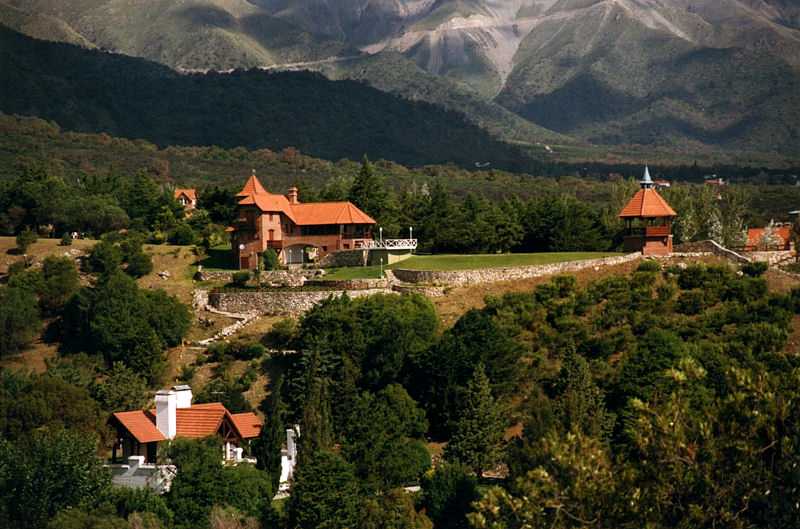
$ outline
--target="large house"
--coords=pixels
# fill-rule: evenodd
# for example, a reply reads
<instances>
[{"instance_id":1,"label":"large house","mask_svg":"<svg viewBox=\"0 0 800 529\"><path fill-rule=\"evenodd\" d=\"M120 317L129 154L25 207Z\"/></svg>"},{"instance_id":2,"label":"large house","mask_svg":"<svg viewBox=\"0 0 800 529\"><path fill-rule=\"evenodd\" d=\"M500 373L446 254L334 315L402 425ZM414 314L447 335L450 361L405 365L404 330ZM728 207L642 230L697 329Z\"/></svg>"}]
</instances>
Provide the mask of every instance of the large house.
<instances>
[{"instance_id":1,"label":"large house","mask_svg":"<svg viewBox=\"0 0 800 529\"><path fill-rule=\"evenodd\" d=\"M258 265L258 259L269 247L276 251L281 262L285 264L306 262L314 258L321 258L333 251L366 248L373 246L372 231L375 221L350 202L299 203L297 187L290 187L287 195L277 195L267 192L253 173L239 194L236 222L229 229L235 265L240 269L255 269Z\"/></svg>"}]
</instances>

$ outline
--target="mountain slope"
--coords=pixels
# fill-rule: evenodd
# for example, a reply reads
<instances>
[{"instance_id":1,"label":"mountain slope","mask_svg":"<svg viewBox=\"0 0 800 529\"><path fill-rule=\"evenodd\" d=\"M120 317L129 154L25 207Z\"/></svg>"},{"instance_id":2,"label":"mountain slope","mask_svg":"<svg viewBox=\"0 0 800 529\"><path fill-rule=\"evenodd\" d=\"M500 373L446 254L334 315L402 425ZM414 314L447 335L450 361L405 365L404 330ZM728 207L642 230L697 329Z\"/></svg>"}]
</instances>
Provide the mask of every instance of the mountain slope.
<instances>
[{"instance_id":1,"label":"mountain slope","mask_svg":"<svg viewBox=\"0 0 800 529\"><path fill-rule=\"evenodd\" d=\"M163 0L0 0L32 13L41 13L62 20L81 36L106 49L149 58L181 70L259 66L318 69L331 76L362 79L393 93L439 103L467 112L471 120L507 137L526 141L543 138L532 128L484 103L491 100L528 121L583 141L720 148L800 155L798 83L800 72L800 3L795 0L186 0L175 2ZM445 79L433 91L419 90L420 86L433 86L426 74ZM399 60L397 53L416 66Z\"/></svg>"},{"instance_id":2,"label":"mountain slope","mask_svg":"<svg viewBox=\"0 0 800 529\"><path fill-rule=\"evenodd\" d=\"M462 166L474 166L475 161L491 161L493 167L532 172L537 163L513 146L494 140L483 130L465 122L461 116L424 103L407 101L352 81L333 82L311 72L271 73L258 70L183 75L148 61L61 44L33 40L0 26L0 111L9 114L33 115L59 123L65 129L86 132L105 132L117 136L145 139L159 145L217 145L230 148L241 145L250 149L295 147L310 155L335 160L345 157L357 160L364 152L373 158L391 159L409 166L452 162Z\"/></svg>"}]
</instances>

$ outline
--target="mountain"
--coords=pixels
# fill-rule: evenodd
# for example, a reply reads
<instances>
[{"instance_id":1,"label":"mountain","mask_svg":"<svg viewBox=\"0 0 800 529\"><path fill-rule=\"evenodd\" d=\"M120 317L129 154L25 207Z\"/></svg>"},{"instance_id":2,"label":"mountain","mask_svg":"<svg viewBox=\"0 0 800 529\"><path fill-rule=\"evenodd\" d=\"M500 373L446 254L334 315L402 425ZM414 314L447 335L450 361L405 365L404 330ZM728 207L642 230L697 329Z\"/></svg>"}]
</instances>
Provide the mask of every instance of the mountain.
<instances>
[{"instance_id":1,"label":"mountain","mask_svg":"<svg viewBox=\"0 0 800 529\"><path fill-rule=\"evenodd\" d=\"M176 3L165 0L0 0L21 10L60 20L94 45L127 54L146 57L179 69L221 69L257 66L316 69L333 78L355 78L404 97L434 102L462 112L473 122L507 138L529 142L566 135L577 140L611 144L626 143L665 146L699 151L706 147L800 155L800 4L794 0L184 0Z\"/></svg>"},{"instance_id":2,"label":"mountain","mask_svg":"<svg viewBox=\"0 0 800 529\"><path fill-rule=\"evenodd\" d=\"M308 155L334 160L344 157L359 159L364 152L374 159L387 158L409 166L451 162L464 167L491 160L493 167L530 173L538 163L515 146L491 138L487 132L465 121L461 115L426 103L408 101L353 81L331 81L316 72L270 72L259 70L237 70L227 74L182 74L146 60L64 44L35 40L0 26L0 111L9 114L32 115L57 122L63 129L81 132L105 132L114 136L145 139L159 146L188 145L281 149L293 146Z\"/></svg>"}]
</instances>

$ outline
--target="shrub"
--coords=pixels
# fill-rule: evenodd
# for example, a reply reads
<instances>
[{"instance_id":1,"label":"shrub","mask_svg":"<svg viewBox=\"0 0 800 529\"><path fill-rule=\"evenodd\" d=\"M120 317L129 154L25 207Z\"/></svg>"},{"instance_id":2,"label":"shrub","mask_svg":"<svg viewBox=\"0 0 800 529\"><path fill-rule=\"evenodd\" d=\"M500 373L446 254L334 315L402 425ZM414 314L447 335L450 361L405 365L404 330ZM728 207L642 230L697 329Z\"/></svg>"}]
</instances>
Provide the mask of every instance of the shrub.
<instances>
[{"instance_id":1,"label":"shrub","mask_svg":"<svg viewBox=\"0 0 800 529\"><path fill-rule=\"evenodd\" d=\"M250 271L246 270L242 270L233 273L232 277L232 281L234 285L241 288L245 287L247 283L250 279L251 275Z\"/></svg>"},{"instance_id":2,"label":"shrub","mask_svg":"<svg viewBox=\"0 0 800 529\"><path fill-rule=\"evenodd\" d=\"M293 318L286 318L274 324L272 330L269 334L269 339L275 347L282 349L287 349L292 347L294 340L298 337L299 329L298 321Z\"/></svg>"},{"instance_id":3,"label":"shrub","mask_svg":"<svg viewBox=\"0 0 800 529\"><path fill-rule=\"evenodd\" d=\"M659 261L652 259L648 259L641 262L638 266L636 270L643 272L657 272L661 271L661 264Z\"/></svg>"},{"instance_id":4,"label":"shrub","mask_svg":"<svg viewBox=\"0 0 800 529\"><path fill-rule=\"evenodd\" d=\"M769 269L769 264L764 261L754 261L743 264L741 269L743 273L749 276L754 277L759 277L765 273Z\"/></svg>"},{"instance_id":5,"label":"shrub","mask_svg":"<svg viewBox=\"0 0 800 529\"><path fill-rule=\"evenodd\" d=\"M215 342L210 344L205 351L208 356L208 362L217 362L222 361L222 357L228 354L228 344L225 342L219 341L221 342Z\"/></svg>"},{"instance_id":6,"label":"shrub","mask_svg":"<svg viewBox=\"0 0 800 529\"><path fill-rule=\"evenodd\" d=\"M138 252L129 257L127 266L126 273L134 277L138 278L150 273L153 269L153 262L151 256L142 252Z\"/></svg>"},{"instance_id":7,"label":"shrub","mask_svg":"<svg viewBox=\"0 0 800 529\"><path fill-rule=\"evenodd\" d=\"M273 248L268 248L263 254L263 270L275 270L279 268L280 264L277 254Z\"/></svg>"},{"instance_id":8,"label":"shrub","mask_svg":"<svg viewBox=\"0 0 800 529\"><path fill-rule=\"evenodd\" d=\"M237 360L249 360L259 358L265 354L265 347L258 343L254 343L235 348L230 352Z\"/></svg>"},{"instance_id":9,"label":"shrub","mask_svg":"<svg viewBox=\"0 0 800 529\"><path fill-rule=\"evenodd\" d=\"M688 315L694 315L698 314L706 308L707 304L706 293L702 290L691 290L682 293L678 299L678 305L677 312Z\"/></svg>"},{"instance_id":10,"label":"shrub","mask_svg":"<svg viewBox=\"0 0 800 529\"><path fill-rule=\"evenodd\" d=\"M30 245L34 244L38 240L38 236L35 232L26 230L21 232L17 235L16 240L17 247L21 253L25 253Z\"/></svg>"},{"instance_id":11,"label":"shrub","mask_svg":"<svg viewBox=\"0 0 800 529\"><path fill-rule=\"evenodd\" d=\"M194 243L196 238L194 232L189 225L184 222L180 223L175 231L171 242L178 245L189 245Z\"/></svg>"},{"instance_id":12,"label":"shrub","mask_svg":"<svg viewBox=\"0 0 800 529\"><path fill-rule=\"evenodd\" d=\"M679 272L678 284L682 290L687 290L701 287L705 279L707 267L703 264L696 264L688 266Z\"/></svg>"},{"instance_id":13,"label":"shrub","mask_svg":"<svg viewBox=\"0 0 800 529\"><path fill-rule=\"evenodd\" d=\"M69 232L65 232L62 236L59 245L62 246L68 246L72 245L72 237L70 233Z\"/></svg>"}]
</instances>

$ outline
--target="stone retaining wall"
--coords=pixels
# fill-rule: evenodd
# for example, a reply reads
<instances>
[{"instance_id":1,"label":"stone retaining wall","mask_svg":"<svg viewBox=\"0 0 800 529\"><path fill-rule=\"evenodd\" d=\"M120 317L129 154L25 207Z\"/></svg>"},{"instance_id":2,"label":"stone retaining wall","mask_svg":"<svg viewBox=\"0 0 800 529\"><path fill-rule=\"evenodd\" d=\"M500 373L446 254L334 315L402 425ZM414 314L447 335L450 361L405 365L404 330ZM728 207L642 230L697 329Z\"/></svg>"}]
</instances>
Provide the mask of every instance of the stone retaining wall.
<instances>
[{"instance_id":1,"label":"stone retaining wall","mask_svg":"<svg viewBox=\"0 0 800 529\"><path fill-rule=\"evenodd\" d=\"M376 279L326 279L316 280L307 284L310 285L324 287L329 287L335 290L357 290L381 288L385 289L390 286L390 282L386 279Z\"/></svg>"},{"instance_id":2,"label":"stone retaining wall","mask_svg":"<svg viewBox=\"0 0 800 529\"><path fill-rule=\"evenodd\" d=\"M740 263L744 263L752 261L765 261L772 265L789 262L794 262L796 259L796 250L770 251L751 251L738 253L723 247L713 240L708 240L691 243L687 243L679 245L674 248L675 252L706 252L711 253L725 257Z\"/></svg>"},{"instance_id":3,"label":"stone retaining wall","mask_svg":"<svg viewBox=\"0 0 800 529\"><path fill-rule=\"evenodd\" d=\"M643 256L638 252L623 256L563 262L544 265L463 270L438 271L393 269L392 272L398 280L408 283L439 283L450 286L461 285L473 283L486 283L567 273L597 266L605 266L619 264L639 259Z\"/></svg>"},{"instance_id":4,"label":"stone retaining wall","mask_svg":"<svg viewBox=\"0 0 800 529\"><path fill-rule=\"evenodd\" d=\"M274 270L261 272L261 280L267 283L290 286L301 286L310 278L323 277L326 271L317 269L298 269L296 270ZM199 281L221 281L232 282L233 271L212 271L202 270L197 272Z\"/></svg>"},{"instance_id":5,"label":"stone retaining wall","mask_svg":"<svg viewBox=\"0 0 800 529\"><path fill-rule=\"evenodd\" d=\"M442 296L444 293L445 287L437 286L411 285L393 285L392 290L404 295L409 295L414 293L418 293L427 298L432 298Z\"/></svg>"},{"instance_id":6,"label":"stone retaining wall","mask_svg":"<svg viewBox=\"0 0 800 529\"><path fill-rule=\"evenodd\" d=\"M231 292L227 293L209 292L208 297L209 305L219 310L234 313L241 313L256 312L267 315L299 317L316 304L332 295L339 296L344 292L353 298L381 293L393 293L391 289L386 289L325 291L285 292Z\"/></svg>"},{"instance_id":7,"label":"stone retaining wall","mask_svg":"<svg viewBox=\"0 0 800 529\"><path fill-rule=\"evenodd\" d=\"M713 240L708 240L690 243L686 243L675 246L673 249L675 253L711 253L725 257L739 263L746 263L752 260L738 253L723 247Z\"/></svg>"},{"instance_id":8,"label":"stone retaining wall","mask_svg":"<svg viewBox=\"0 0 800 529\"><path fill-rule=\"evenodd\" d=\"M353 250L340 250L331 252L317 262L317 266L322 267L348 267L365 266L367 263L369 249L355 249Z\"/></svg>"}]
</instances>

